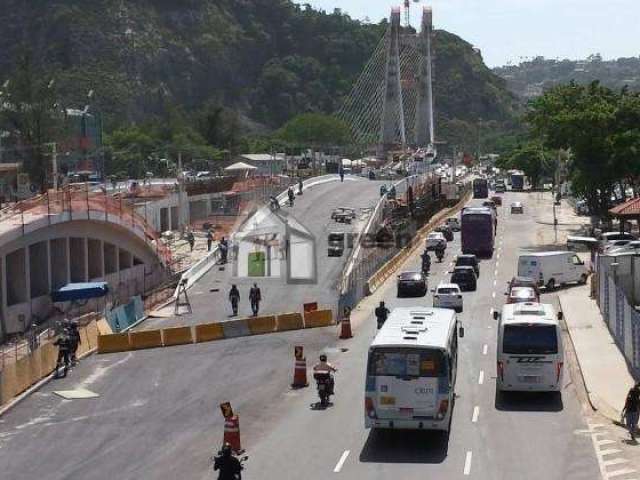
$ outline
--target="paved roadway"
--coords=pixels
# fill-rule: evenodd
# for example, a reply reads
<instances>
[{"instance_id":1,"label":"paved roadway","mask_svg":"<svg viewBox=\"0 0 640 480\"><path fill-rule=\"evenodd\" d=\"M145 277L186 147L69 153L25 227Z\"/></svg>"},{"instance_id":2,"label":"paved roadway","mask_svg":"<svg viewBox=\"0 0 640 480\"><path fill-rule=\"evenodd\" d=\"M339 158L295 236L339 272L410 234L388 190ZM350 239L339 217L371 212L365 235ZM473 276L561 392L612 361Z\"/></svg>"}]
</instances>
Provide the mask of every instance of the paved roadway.
<instances>
[{"instance_id":1,"label":"paved roadway","mask_svg":"<svg viewBox=\"0 0 640 480\"><path fill-rule=\"evenodd\" d=\"M521 198L527 208L524 216L511 216L501 208L497 250L492 260L482 261L479 291L465 294L465 311L460 315L467 334L461 339L456 401L450 435L425 432L369 432L363 428L363 399L366 350L375 330L372 310L381 298L392 306L431 303L431 299L396 299L394 280L388 282L354 312L355 338L337 341L335 328L235 339L205 344L91 357L73 371L68 379L53 382L0 419L0 471L10 479L132 479L213 478L206 465L210 452L221 442L222 420L216 405L229 398L240 415L243 444L250 454L245 477L262 479L393 478L411 479L440 478L595 480L601 478L591 439L576 432L587 427L574 382L568 374L562 396L518 396L495 398L495 325L489 310L502 304L504 284L513 273L519 250L536 248L537 228L534 218L545 207L528 194L507 194L505 199ZM312 409L317 400L314 386L298 391L290 391L293 345L304 344L309 360L324 349L340 370L337 377L335 405L324 411ZM98 399L63 401L52 394L52 390L73 388L83 386L101 395ZM457 234L442 264L433 263L431 286L443 279L459 243ZM417 254L408 260L409 267L418 265ZM556 301L552 293L543 300Z\"/></svg>"},{"instance_id":2,"label":"paved roadway","mask_svg":"<svg viewBox=\"0 0 640 480\"><path fill-rule=\"evenodd\" d=\"M374 208L379 199L379 188L386 182L372 181L356 176L346 176L344 182L336 181L315 185L305 190L303 196L296 196L293 209L283 205L282 210L285 217L292 216L312 233L316 240L318 282L313 285L298 285L286 284L280 279L232 279L230 265L222 269L216 265L196 283L188 292L193 310L193 314L182 314L178 317L151 319L143 323L139 328L144 329L155 328L178 324L183 325L230 319L231 311L228 295L231 283L237 283L241 296L239 316L249 316L251 312L248 294L251 285L255 280L259 284L263 298L260 313L266 314L293 311L301 311L303 303L317 301L321 307L335 308L337 301L337 282L346 260L351 250L345 250L343 257L327 257L327 236L330 231L361 231L369 217L367 213L363 213L362 208ZM357 219L350 225L331 221L331 212L338 206L357 208ZM171 306L164 311L172 312L175 307Z\"/></svg>"}]
</instances>

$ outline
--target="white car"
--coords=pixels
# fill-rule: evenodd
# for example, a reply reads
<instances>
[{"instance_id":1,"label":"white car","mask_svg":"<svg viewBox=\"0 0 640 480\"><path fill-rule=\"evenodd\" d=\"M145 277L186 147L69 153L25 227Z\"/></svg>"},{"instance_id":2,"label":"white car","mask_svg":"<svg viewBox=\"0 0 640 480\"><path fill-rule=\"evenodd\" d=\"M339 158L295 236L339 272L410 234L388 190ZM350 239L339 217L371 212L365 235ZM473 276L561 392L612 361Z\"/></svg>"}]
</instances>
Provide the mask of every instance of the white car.
<instances>
[{"instance_id":1,"label":"white car","mask_svg":"<svg viewBox=\"0 0 640 480\"><path fill-rule=\"evenodd\" d=\"M446 220L445 224L450 227L452 231L457 232L455 231L460 231L461 227L459 220L455 217L451 217Z\"/></svg>"},{"instance_id":2,"label":"white car","mask_svg":"<svg viewBox=\"0 0 640 480\"><path fill-rule=\"evenodd\" d=\"M433 291L433 308L448 308L453 309L458 313L463 311L463 299L460 287L457 284L441 283Z\"/></svg>"},{"instance_id":3,"label":"white car","mask_svg":"<svg viewBox=\"0 0 640 480\"><path fill-rule=\"evenodd\" d=\"M446 238L444 237L443 233L439 232L432 232L427 235L426 240L426 250L435 250L439 247L446 248L447 244Z\"/></svg>"}]
</instances>

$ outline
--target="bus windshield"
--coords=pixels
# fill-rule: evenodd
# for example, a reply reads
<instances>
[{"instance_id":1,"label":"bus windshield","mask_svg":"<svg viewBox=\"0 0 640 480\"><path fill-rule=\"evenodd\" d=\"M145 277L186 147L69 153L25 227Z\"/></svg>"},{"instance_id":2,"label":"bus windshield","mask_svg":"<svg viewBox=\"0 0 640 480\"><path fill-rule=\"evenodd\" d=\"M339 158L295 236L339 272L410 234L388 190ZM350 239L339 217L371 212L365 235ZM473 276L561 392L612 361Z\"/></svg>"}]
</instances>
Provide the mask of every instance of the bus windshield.
<instances>
[{"instance_id":1,"label":"bus windshield","mask_svg":"<svg viewBox=\"0 0 640 480\"><path fill-rule=\"evenodd\" d=\"M556 327L552 325L508 325L504 326L502 351L506 354L558 354L558 345Z\"/></svg>"},{"instance_id":2,"label":"bus windshield","mask_svg":"<svg viewBox=\"0 0 640 480\"><path fill-rule=\"evenodd\" d=\"M442 351L433 349L417 349L386 348L382 349L377 349L370 353L368 372L368 376L389 376L412 377L444 377L447 373L447 363L446 358Z\"/></svg>"}]
</instances>

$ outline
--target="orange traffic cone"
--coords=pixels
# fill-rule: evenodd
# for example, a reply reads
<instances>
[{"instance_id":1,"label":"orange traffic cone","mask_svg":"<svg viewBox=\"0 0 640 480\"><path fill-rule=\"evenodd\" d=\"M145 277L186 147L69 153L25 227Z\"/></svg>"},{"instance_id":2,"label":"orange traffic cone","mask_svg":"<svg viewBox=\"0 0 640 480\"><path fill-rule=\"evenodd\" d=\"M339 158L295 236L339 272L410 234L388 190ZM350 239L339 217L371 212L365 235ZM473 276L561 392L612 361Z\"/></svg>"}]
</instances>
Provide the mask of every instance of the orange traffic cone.
<instances>
[{"instance_id":1,"label":"orange traffic cone","mask_svg":"<svg viewBox=\"0 0 640 480\"><path fill-rule=\"evenodd\" d=\"M294 373L293 382L291 385L292 388L303 388L308 386L307 375L307 369L306 358L295 359Z\"/></svg>"},{"instance_id":2,"label":"orange traffic cone","mask_svg":"<svg viewBox=\"0 0 640 480\"><path fill-rule=\"evenodd\" d=\"M224 432L223 443L229 443L233 451L237 454L241 453L245 450L241 449L240 434L239 419L237 415L233 416L225 419Z\"/></svg>"},{"instance_id":3,"label":"orange traffic cone","mask_svg":"<svg viewBox=\"0 0 640 480\"><path fill-rule=\"evenodd\" d=\"M349 307L345 307L343 317L341 321L341 333L339 337L341 339L345 339L352 338L352 333L350 320L350 316L351 310Z\"/></svg>"}]
</instances>

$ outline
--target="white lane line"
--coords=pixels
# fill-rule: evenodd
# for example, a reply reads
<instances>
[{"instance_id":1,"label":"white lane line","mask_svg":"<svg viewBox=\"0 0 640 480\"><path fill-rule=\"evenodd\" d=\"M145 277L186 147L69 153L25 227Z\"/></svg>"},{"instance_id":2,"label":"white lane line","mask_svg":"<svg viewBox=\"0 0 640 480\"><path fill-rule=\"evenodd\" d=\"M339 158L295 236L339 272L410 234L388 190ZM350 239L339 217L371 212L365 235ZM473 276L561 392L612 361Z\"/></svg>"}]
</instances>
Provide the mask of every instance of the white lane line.
<instances>
[{"instance_id":1,"label":"white lane line","mask_svg":"<svg viewBox=\"0 0 640 480\"><path fill-rule=\"evenodd\" d=\"M493 284L494 288L497 284L497 279L494 279Z\"/></svg>"},{"instance_id":2,"label":"white lane line","mask_svg":"<svg viewBox=\"0 0 640 480\"><path fill-rule=\"evenodd\" d=\"M492 294L492 298L494 298L495 300L496 296L496 292L493 292Z\"/></svg>"},{"instance_id":3,"label":"white lane line","mask_svg":"<svg viewBox=\"0 0 640 480\"><path fill-rule=\"evenodd\" d=\"M468 451L466 454L463 473L466 477L470 474L471 468L472 456L472 452Z\"/></svg>"},{"instance_id":4,"label":"white lane line","mask_svg":"<svg viewBox=\"0 0 640 480\"><path fill-rule=\"evenodd\" d=\"M487 355L488 349L488 345L486 344L484 344L483 349L483 355Z\"/></svg>"},{"instance_id":5,"label":"white lane line","mask_svg":"<svg viewBox=\"0 0 640 480\"><path fill-rule=\"evenodd\" d=\"M476 423L478 419L479 413L479 406L475 406L473 412L472 419L472 423Z\"/></svg>"},{"instance_id":6,"label":"white lane line","mask_svg":"<svg viewBox=\"0 0 640 480\"><path fill-rule=\"evenodd\" d=\"M498 252L496 258L499 259L500 257L500 252Z\"/></svg>"},{"instance_id":7,"label":"white lane line","mask_svg":"<svg viewBox=\"0 0 640 480\"><path fill-rule=\"evenodd\" d=\"M615 444L616 442L613 440L608 439L605 439L601 440L596 440L596 445L598 445L600 447L607 445Z\"/></svg>"},{"instance_id":8,"label":"white lane line","mask_svg":"<svg viewBox=\"0 0 640 480\"><path fill-rule=\"evenodd\" d=\"M481 386L484 382L484 372L485 371L481 370L479 376L478 382Z\"/></svg>"},{"instance_id":9,"label":"white lane line","mask_svg":"<svg viewBox=\"0 0 640 480\"><path fill-rule=\"evenodd\" d=\"M334 473L339 473L341 470L346 460L350 453L350 451L349 450L345 450L339 460L334 469Z\"/></svg>"},{"instance_id":10,"label":"white lane line","mask_svg":"<svg viewBox=\"0 0 640 480\"><path fill-rule=\"evenodd\" d=\"M499 261L496 261L495 267L496 265L496 271L499 265Z\"/></svg>"},{"instance_id":11,"label":"white lane line","mask_svg":"<svg viewBox=\"0 0 640 480\"><path fill-rule=\"evenodd\" d=\"M609 480L613 477L635 473L636 471L635 469L627 468L626 468L618 470L609 472L608 471L606 475Z\"/></svg>"},{"instance_id":12,"label":"white lane line","mask_svg":"<svg viewBox=\"0 0 640 480\"><path fill-rule=\"evenodd\" d=\"M615 459L602 462L604 466L607 467L621 464L630 462L628 461L630 460L623 458L617 458Z\"/></svg>"},{"instance_id":13,"label":"white lane line","mask_svg":"<svg viewBox=\"0 0 640 480\"><path fill-rule=\"evenodd\" d=\"M600 456L602 456L620 453L621 451L622 450L610 448L612 449L610 449L600 450L599 452Z\"/></svg>"}]
</instances>

